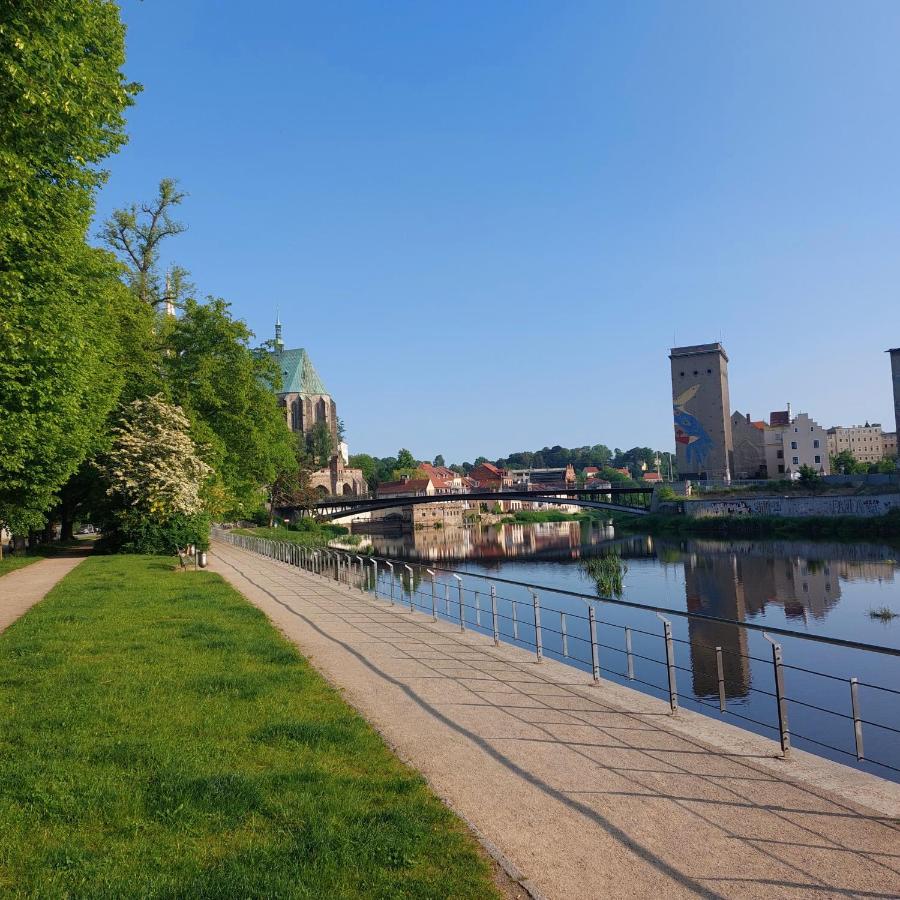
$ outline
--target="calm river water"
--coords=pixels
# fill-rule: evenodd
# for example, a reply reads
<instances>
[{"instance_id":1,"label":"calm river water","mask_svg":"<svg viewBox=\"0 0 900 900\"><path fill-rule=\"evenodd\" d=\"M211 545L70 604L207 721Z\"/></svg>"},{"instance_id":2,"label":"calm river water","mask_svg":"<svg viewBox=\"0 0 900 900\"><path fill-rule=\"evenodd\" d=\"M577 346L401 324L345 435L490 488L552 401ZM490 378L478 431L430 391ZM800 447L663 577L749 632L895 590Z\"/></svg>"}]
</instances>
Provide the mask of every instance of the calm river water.
<instances>
[{"instance_id":1,"label":"calm river water","mask_svg":"<svg viewBox=\"0 0 900 900\"><path fill-rule=\"evenodd\" d=\"M490 632L489 579L495 579L501 630L505 638L533 648L535 641L533 601L527 589L502 582L503 578L539 586L544 653L590 670L590 650L586 600L553 592L559 589L597 597L597 585L583 567L587 558L616 551L626 567L622 600L790 630L800 635L822 635L900 649L900 616L887 622L869 615L884 606L900 615L900 552L880 545L782 541L727 541L618 536L611 526L569 522L417 531L406 536L371 536L377 554L463 571L467 626ZM871 762L876 760L900 770L900 732L900 681L900 658L778 635L783 648L792 744L899 781L900 772ZM761 633L731 624L672 616L679 699L686 706L719 717L719 686L715 647L722 647L727 720L777 739L772 650ZM667 698L662 622L651 612L595 601L603 676ZM866 762L856 762L849 677L857 677ZM457 592L449 577L439 577L437 588L439 613L458 620ZM417 602L430 608L430 582L421 580L421 565L415 579ZM632 641L630 680L625 627Z\"/></svg>"}]
</instances>

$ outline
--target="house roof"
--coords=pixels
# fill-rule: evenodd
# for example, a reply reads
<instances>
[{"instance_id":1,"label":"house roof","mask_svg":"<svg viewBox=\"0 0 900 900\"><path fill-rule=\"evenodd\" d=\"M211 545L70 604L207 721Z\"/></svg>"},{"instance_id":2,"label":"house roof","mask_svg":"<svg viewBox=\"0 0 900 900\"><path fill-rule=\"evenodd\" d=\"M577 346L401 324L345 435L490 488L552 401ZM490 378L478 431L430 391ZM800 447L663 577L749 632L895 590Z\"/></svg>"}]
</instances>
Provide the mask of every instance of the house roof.
<instances>
[{"instance_id":1,"label":"house roof","mask_svg":"<svg viewBox=\"0 0 900 900\"><path fill-rule=\"evenodd\" d=\"M586 466L583 470L585 474L593 474L599 472L599 468L595 466Z\"/></svg>"},{"instance_id":2,"label":"house roof","mask_svg":"<svg viewBox=\"0 0 900 900\"><path fill-rule=\"evenodd\" d=\"M492 464L488 462L484 462L475 467L472 471L477 471L479 469L485 469L491 473L499 477L502 477L503 473L499 468Z\"/></svg>"},{"instance_id":3,"label":"house roof","mask_svg":"<svg viewBox=\"0 0 900 900\"><path fill-rule=\"evenodd\" d=\"M765 422L761 420L751 421L751 425L759 430L764 431L767 426Z\"/></svg>"},{"instance_id":4,"label":"house roof","mask_svg":"<svg viewBox=\"0 0 900 900\"><path fill-rule=\"evenodd\" d=\"M320 377L316 371L306 350L300 348L282 351L273 355L280 368L282 377L282 386L279 393L290 393L330 395Z\"/></svg>"},{"instance_id":5,"label":"house roof","mask_svg":"<svg viewBox=\"0 0 900 900\"><path fill-rule=\"evenodd\" d=\"M380 484L376 487L376 494L415 494L426 491L431 482L430 479L410 479L405 481L387 482Z\"/></svg>"},{"instance_id":6,"label":"house roof","mask_svg":"<svg viewBox=\"0 0 900 900\"><path fill-rule=\"evenodd\" d=\"M656 472L645 472L642 476L642 480L646 482L662 482L663 480L661 474Z\"/></svg>"}]
</instances>

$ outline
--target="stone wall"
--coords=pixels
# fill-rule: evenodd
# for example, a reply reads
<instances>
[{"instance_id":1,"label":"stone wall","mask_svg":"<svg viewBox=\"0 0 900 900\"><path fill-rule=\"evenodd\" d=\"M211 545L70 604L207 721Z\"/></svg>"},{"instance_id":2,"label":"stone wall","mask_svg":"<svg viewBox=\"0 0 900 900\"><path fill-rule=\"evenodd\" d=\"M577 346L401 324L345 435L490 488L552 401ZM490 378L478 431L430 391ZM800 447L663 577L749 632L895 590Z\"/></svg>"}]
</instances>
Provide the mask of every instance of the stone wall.
<instances>
[{"instance_id":1,"label":"stone wall","mask_svg":"<svg viewBox=\"0 0 900 900\"><path fill-rule=\"evenodd\" d=\"M691 518L760 517L770 516L803 518L808 517L836 517L840 516L867 517L879 516L900 508L900 493L861 496L732 498L713 500L697 500L687 501L682 504L686 516Z\"/></svg>"}]
</instances>

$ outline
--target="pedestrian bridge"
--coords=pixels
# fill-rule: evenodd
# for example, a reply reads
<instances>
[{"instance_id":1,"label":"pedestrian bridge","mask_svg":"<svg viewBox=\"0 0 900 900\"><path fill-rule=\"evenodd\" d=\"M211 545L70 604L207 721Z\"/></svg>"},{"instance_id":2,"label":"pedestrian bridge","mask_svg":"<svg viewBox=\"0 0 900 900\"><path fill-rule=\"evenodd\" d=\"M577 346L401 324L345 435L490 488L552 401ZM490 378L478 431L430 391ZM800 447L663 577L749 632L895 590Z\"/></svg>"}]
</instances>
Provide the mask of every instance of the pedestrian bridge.
<instances>
[{"instance_id":1,"label":"pedestrian bridge","mask_svg":"<svg viewBox=\"0 0 900 900\"><path fill-rule=\"evenodd\" d=\"M593 489L574 489L538 491L485 491L462 493L442 493L430 495L414 495L380 498L352 498L338 497L324 499L311 508L289 507L282 508L282 512L297 514L301 516L312 515L324 520L339 518L354 514L423 504L462 501L485 503L516 501L545 503L553 505L573 505L588 509L593 509L639 516L647 515L652 488L636 487L614 487L601 490Z\"/></svg>"}]
</instances>

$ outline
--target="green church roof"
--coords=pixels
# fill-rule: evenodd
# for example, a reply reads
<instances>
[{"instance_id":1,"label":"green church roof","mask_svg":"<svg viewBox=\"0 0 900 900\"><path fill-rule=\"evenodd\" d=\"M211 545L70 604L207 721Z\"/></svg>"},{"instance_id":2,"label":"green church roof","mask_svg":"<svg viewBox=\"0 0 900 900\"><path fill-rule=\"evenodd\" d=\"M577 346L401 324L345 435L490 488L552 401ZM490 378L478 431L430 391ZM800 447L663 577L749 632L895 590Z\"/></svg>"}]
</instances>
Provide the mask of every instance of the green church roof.
<instances>
[{"instance_id":1,"label":"green church roof","mask_svg":"<svg viewBox=\"0 0 900 900\"><path fill-rule=\"evenodd\" d=\"M329 395L327 389L315 369L305 349L304 348L281 351L274 356L280 367L282 375L282 387L280 393L318 394Z\"/></svg>"}]
</instances>

